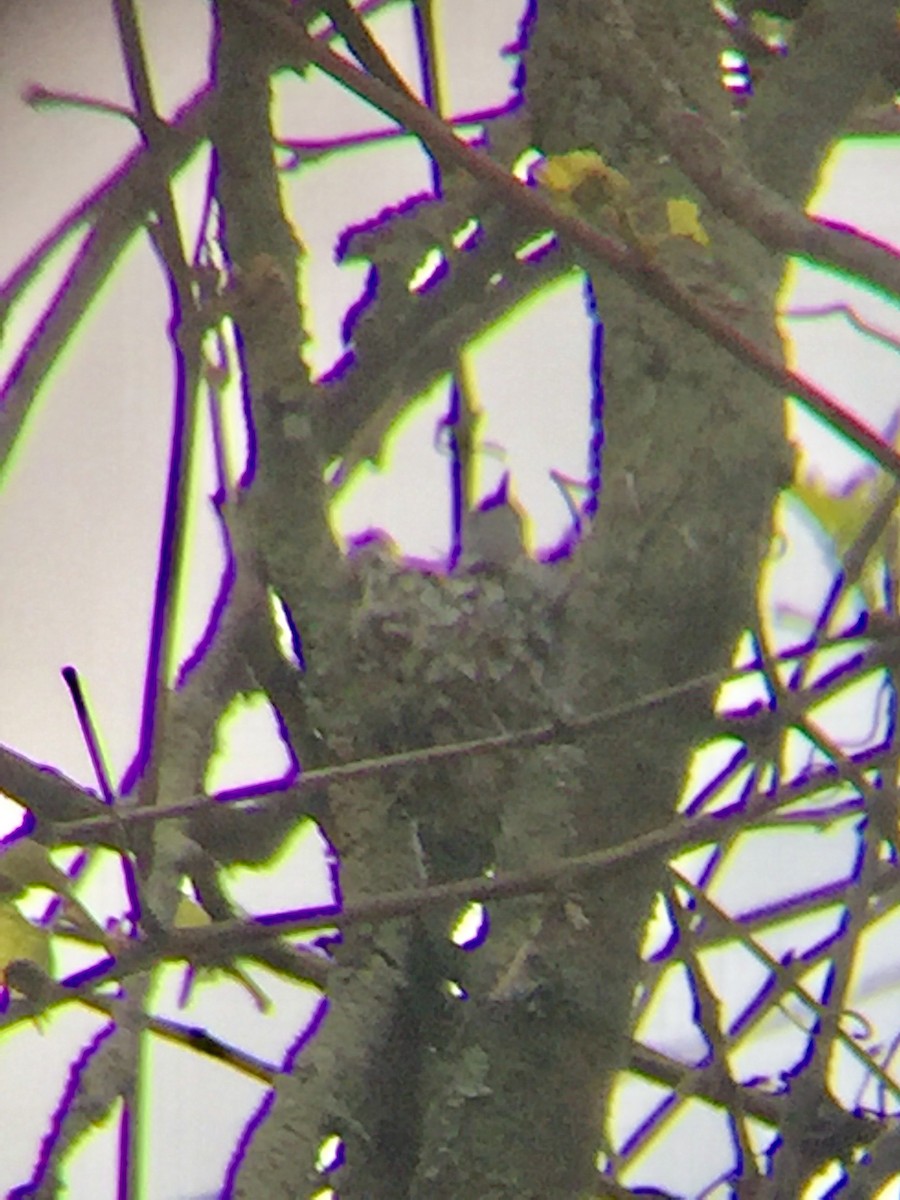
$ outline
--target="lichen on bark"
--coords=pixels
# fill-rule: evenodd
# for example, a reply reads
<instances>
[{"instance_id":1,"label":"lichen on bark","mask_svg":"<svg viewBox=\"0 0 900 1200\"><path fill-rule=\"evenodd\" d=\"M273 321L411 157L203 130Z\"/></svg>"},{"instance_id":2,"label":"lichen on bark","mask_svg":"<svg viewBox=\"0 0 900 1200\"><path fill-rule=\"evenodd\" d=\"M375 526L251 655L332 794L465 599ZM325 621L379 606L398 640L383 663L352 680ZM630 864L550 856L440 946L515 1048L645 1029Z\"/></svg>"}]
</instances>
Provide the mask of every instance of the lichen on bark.
<instances>
[{"instance_id":1,"label":"lichen on bark","mask_svg":"<svg viewBox=\"0 0 900 1200\"><path fill-rule=\"evenodd\" d=\"M289 544L284 504L300 485L273 427L267 434L270 480L259 496L267 561L290 605L309 619L309 686L326 752L343 760L494 733L630 702L669 685L728 667L740 631L755 619L757 569L767 550L773 501L791 475L780 391L753 375L722 347L602 264L580 257L603 328L599 509L571 561L551 567L521 562L493 573L445 578L416 575L380 552L344 564L324 528L304 530L305 556ZM439 910L373 930L349 929L339 953L330 1018L279 1092L279 1106L250 1148L237 1195L288 1195L313 1179L312 1148L333 1125L347 1138L348 1162L336 1178L343 1197L534 1200L588 1194L597 1184L595 1157L608 1120L611 1082L627 1063L641 932L667 876L666 862L647 858L587 883L489 905L490 935L468 953L446 937L455 912ZM712 687L610 724L576 743L470 758L333 788L323 824L342 857L342 891L347 902L417 885L531 866L580 851L615 845L670 819L692 750L711 728ZM666 146L620 93L615 44L622 4L558 0L538 9L526 58L525 109L535 144L548 155L594 146L617 172L674 189L698 203L713 242L710 261L661 250L664 265L773 353L781 351L773 316L783 263L708 205L668 158ZM703 117L735 153L743 154L742 133L715 74L723 37L704 5L637 0L626 7L633 33L680 88L664 89L667 101ZM376 364L396 356L388 378L414 384L418 345L398 337L426 312L397 285L392 300L361 329L360 345ZM429 343L428 379L436 370Z\"/></svg>"},{"instance_id":2,"label":"lichen on bark","mask_svg":"<svg viewBox=\"0 0 900 1200\"><path fill-rule=\"evenodd\" d=\"M603 327L601 484L597 517L570 564L546 688L564 711L599 710L728 665L741 629L755 618L756 573L766 552L773 501L790 474L780 393L736 365L727 352L600 264L585 263ZM639 970L639 940L656 892L666 884L665 862L649 861L561 896L506 905L494 912L495 929L473 974L508 945L533 940L525 979L520 989L493 1001L476 991L454 1032L429 1060L426 1124L419 1175L411 1195L452 1198L474 1189L481 1195L518 1198L576 1194L592 1185L611 1079L627 1063L630 1011ZM506 788L506 829L531 815L514 790L539 791L574 846L605 847L665 823L672 813L691 750L711 728L711 692L644 712L578 744L580 759L563 792L552 787L545 763L525 762ZM526 94L536 143L546 154L593 146L626 177L667 152L604 80L601 7L571 1L541 7L527 58ZM665 38L667 69L697 84L691 97L721 130L729 131L727 100L715 90L716 28L685 6L667 6L662 29L656 4L629 5L650 46ZM718 215L704 211L715 249L719 285L743 300L742 328L777 352L773 308L782 264ZM488 1058L484 1092L471 1098L455 1096L446 1064L476 1047ZM668 165L667 184L692 197L696 191ZM441 1113L454 1111L452 1130Z\"/></svg>"}]
</instances>

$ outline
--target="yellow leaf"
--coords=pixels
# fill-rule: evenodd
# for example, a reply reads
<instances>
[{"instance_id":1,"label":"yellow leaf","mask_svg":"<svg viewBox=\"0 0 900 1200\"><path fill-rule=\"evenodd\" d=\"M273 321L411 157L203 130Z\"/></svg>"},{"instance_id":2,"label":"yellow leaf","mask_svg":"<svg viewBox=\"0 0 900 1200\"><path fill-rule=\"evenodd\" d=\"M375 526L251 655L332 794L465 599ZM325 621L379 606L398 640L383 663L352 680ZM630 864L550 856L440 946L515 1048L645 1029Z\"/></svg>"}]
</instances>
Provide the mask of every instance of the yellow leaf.
<instances>
[{"instance_id":1,"label":"yellow leaf","mask_svg":"<svg viewBox=\"0 0 900 1200\"><path fill-rule=\"evenodd\" d=\"M0 902L0 977L5 983L5 972L10 963L23 959L32 962L48 975L51 971L51 941L48 931L29 922L11 901Z\"/></svg>"},{"instance_id":2,"label":"yellow leaf","mask_svg":"<svg viewBox=\"0 0 900 1200\"><path fill-rule=\"evenodd\" d=\"M604 200L611 202L624 199L630 191L630 184L626 177L608 165L596 150L583 149L556 156L551 156L535 171L535 177L540 185L554 192L570 195L583 184L590 180L598 182L601 186Z\"/></svg>"},{"instance_id":3,"label":"yellow leaf","mask_svg":"<svg viewBox=\"0 0 900 1200\"><path fill-rule=\"evenodd\" d=\"M73 880L54 864L46 848L31 838L24 837L5 844L5 848L0 858L0 891L9 896L19 896L31 886L43 886L62 896L70 897Z\"/></svg>"},{"instance_id":4,"label":"yellow leaf","mask_svg":"<svg viewBox=\"0 0 900 1200\"><path fill-rule=\"evenodd\" d=\"M667 213L670 232L673 236L686 237L704 246L709 245L710 239L699 218L699 210L697 205L689 199L683 198L671 198L667 200Z\"/></svg>"},{"instance_id":5,"label":"yellow leaf","mask_svg":"<svg viewBox=\"0 0 900 1200\"><path fill-rule=\"evenodd\" d=\"M701 221L697 204L686 197L667 197L658 167L640 173L632 180L610 166L597 151L584 149L550 157L534 172L537 183L551 194L557 208L583 217L601 229L606 226L647 257L653 258L663 244L673 238L684 238L706 248L711 240Z\"/></svg>"},{"instance_id":6,"label":"yellow leaf","mask_svg":"<svg viewBox=\"0 0 900 1200\"><path fill-rule=\"evenodd\" d=\"M63 911L77 932L86 940L106 944L107 936L74 893L75 881L54 863L46 847L30 838L22 837L6 844L0 859L0 897L13 898L20 896L31 887L46 887L64 899Z\"/></svg>"}]
</instances>

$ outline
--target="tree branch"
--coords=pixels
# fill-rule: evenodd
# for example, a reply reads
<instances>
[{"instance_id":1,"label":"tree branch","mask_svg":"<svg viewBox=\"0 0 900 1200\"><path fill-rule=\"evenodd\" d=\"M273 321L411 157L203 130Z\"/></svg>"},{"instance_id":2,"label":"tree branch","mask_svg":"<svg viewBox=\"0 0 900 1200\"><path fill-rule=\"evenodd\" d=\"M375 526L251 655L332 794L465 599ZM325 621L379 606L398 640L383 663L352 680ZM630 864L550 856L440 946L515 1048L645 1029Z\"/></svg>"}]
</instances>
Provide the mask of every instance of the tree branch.
<instances>
[{"instance_id":1,"label":"tree branch","mask_svg":"<svg viewBox=\"0 0 900 1200\"><path fill-rule=\"evenodd\" d=\"M837 131L843 129L870 82L898 53L897 9L893 0L858 0L851 6L843 0L816 0L807 6L795 24L789 54L775 69L768 72L756 89L743 126L751 164L758 177L794 201L803 202L815 178L806 164L821 162Z\"/></svg>"},{"instance_id":2,"label":"tree branch","mask_svg":"<svg viewBox=\"0 0 900 1200\"><path fill-rule=\"evenodd\" d=\"M775 358L680 286L664 270L640 254L603 235L581 219L558 210L534 190L519 183L486 155L470 149L435 114L354 68L309 36L286 15L260 0L238 0L241 6L259 15L284 34L305 58L420 136L435 156L448 158L480 181L510 208L541 228L554 228L585 253L644 290L690 324L704 332L747 367L805 403L895 476L900 477L900 456L824 393L788 370ZM707 165L701 177L719 184L710 197L727 213L746 215L752 232L783 253L803 254L856 273L900 295L900 261L864 239L827 228L803 216L755 182L697 114L681 107L677 88L674 95L662 96L669 114L660 128L679 156L691 150ZM643 59L627 54L625 61L643 66ZM621 50L637 48L626 35ZM642 115L653 118L645 98ZM619 32L628 27L619 13ZM741 185L736 189L731 179L734 171Z\"/></svg>"}]
</instances>

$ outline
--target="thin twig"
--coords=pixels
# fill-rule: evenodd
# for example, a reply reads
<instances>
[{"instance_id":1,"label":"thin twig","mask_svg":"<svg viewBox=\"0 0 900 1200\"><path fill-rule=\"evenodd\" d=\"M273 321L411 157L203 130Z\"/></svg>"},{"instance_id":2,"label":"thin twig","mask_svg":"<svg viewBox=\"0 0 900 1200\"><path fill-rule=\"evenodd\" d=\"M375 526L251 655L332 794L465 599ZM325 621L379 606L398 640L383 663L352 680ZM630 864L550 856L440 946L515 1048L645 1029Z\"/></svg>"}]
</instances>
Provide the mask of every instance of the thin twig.
<instances>
[{"instance_id":1,"label":"thin twig","mask_svg":"<svg viewBox=\"0 0 900 1200\"><path fill-rule=\"evenodd\" d=\"M181 1024L171 1019L152 1015L140 1010L136 1012L127 1006L128 1002L120 998L72 990L46 977L36 980L33 994L13 1004L0 1019L0 1029L27 1020L36 1021L62 1005L77 1003L116 1022L133 1021L142 1031L229 1065L243 1074L269 1085L275 1082L279 1072L254 1056L220 1041L201 1029Z\"/></svg>"},{"instance_id":2,"label":"thin twig","mask_svg":"<svg viewBox=\"0 0 900 1200\"><path fill-rule=\"evenodd\" d=\"M708 692L729 681L759 674L759 665L708 673L596 712L553 721L526 729L405 751L306 771L288 791L253 797L255 804L283 802L287 795L296 800L298 814L312 811L314 793L335 783L365 778L399 769L409 769L470 756L565 743L639 713L661 707L697 692ZM97 839L104 832L114 836L121 822L125 828L166 819L174 819L207 812L212 801L205 795L187 801L158 807L153 810L120 809L115 818L106 814L52 822L54 827L42 836L43 841L72 842ZM880 661L880 654L895 644L892 640L876 643L861 654L860 670ZM805 661L809 652L805 650L796 654L784 655L777 662ZM810 695L820 702L824 694L820 688ZM27 787L19 786L19 794L27 795ZM5 754L0 747L0 769ZM838 645L846 639L836 639L834 644Z\"/></svg>"},{"instance_id":3,"label":"thin twig","mask_svg":"<svg viewBox=\"0 0 900 1200\"><path fill-rule=\"evenodd\" d=\"M436 158L450 160L478 180L513 211L540 227L553 229L577 247L651 295L695 327L706 333L739 361L816 412L892 474L900 479L900 456L861 421L841 408L831 397L786 368L782 362L681 286L659 265L636 250L601 234L581 218L559 210L534 189L522 184L487 155L467 146L449 127L426 108L345 62L326 46L315 41L284 12L261 0L239 0L240 5L270 23L301 56L419 136ZM766 222L765 230L784 253L800 253L853 270L900 295L900 261L881 251L864 254L847 252L847 246L857 241L869 251L873 249L863 241L824 228L781 202L777 222ZM679 118L682 124L703 120L686 109Z\"/></svg>"}]
</instances>

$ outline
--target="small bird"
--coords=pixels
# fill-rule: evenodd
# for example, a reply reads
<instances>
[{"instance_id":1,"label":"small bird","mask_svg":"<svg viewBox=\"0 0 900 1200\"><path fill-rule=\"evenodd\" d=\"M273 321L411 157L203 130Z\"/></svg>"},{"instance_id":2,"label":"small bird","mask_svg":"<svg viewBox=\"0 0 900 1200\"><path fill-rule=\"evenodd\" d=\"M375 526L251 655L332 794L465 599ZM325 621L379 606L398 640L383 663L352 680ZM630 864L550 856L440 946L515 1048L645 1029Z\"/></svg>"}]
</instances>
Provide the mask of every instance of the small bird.
<instances>
[{"instance_id":1,"label":"small bird","mask_svg":"<svg viewBox=\"0 0 900 1200\"><path fill-rule=\"evenodd\" d=\"M520 561L524 553L523 522L520 511L508 498L505 488L502 494L487 504L466 514L463 526L462 549L462 565L470 570L507 569Z\"/></svg>"}]
</instances>

